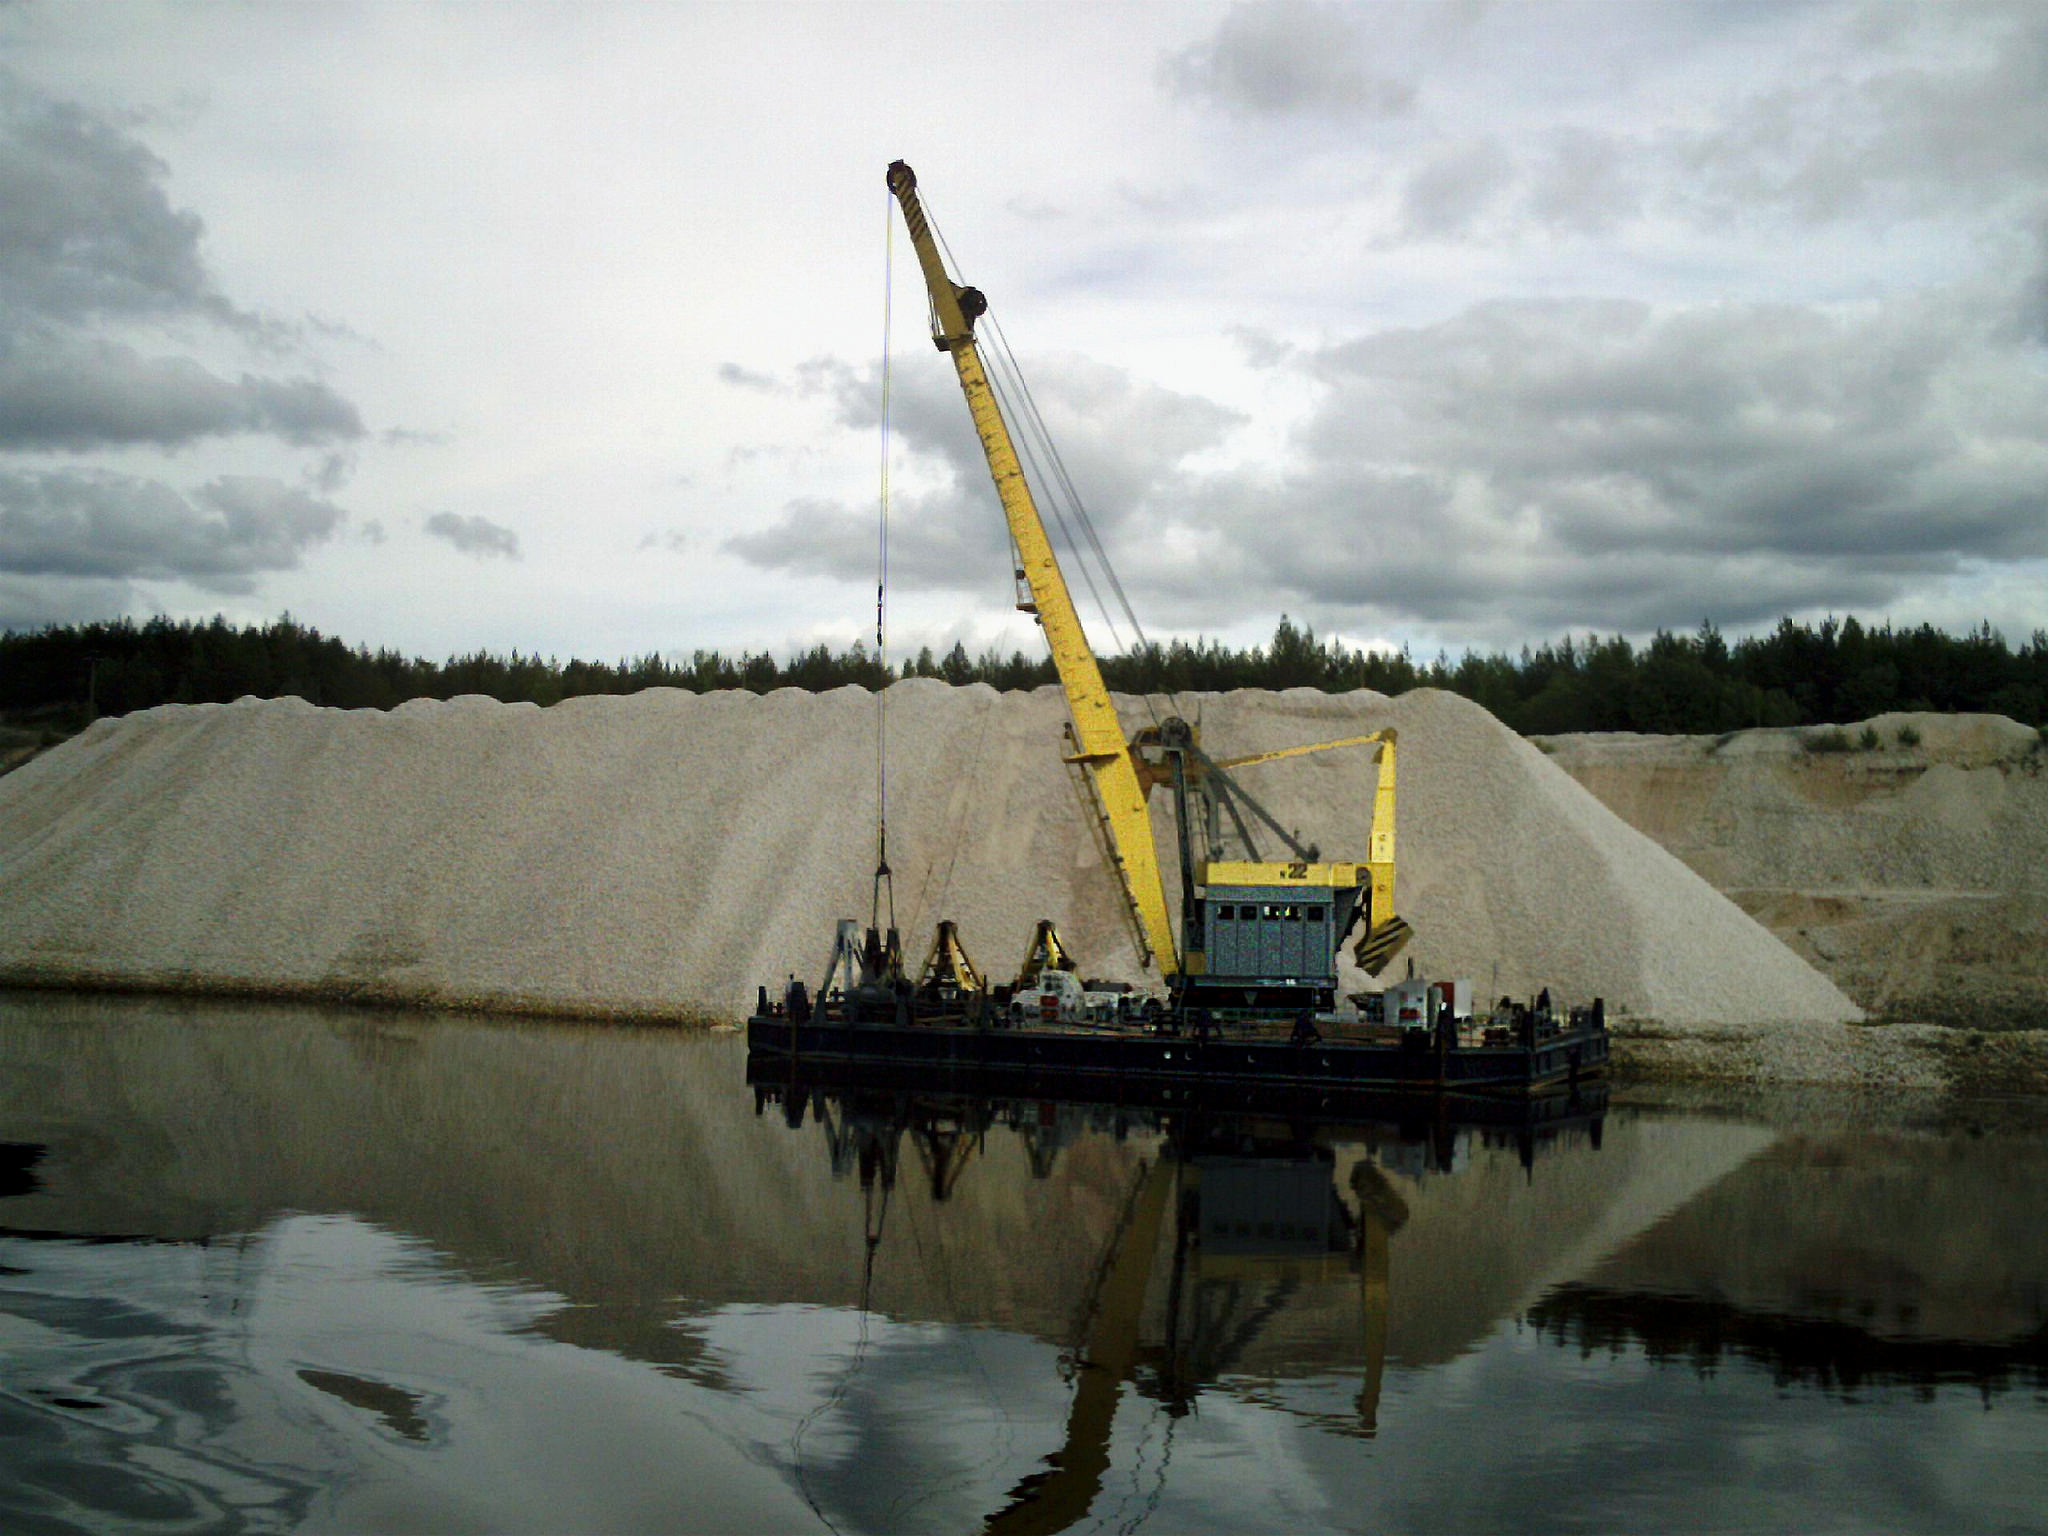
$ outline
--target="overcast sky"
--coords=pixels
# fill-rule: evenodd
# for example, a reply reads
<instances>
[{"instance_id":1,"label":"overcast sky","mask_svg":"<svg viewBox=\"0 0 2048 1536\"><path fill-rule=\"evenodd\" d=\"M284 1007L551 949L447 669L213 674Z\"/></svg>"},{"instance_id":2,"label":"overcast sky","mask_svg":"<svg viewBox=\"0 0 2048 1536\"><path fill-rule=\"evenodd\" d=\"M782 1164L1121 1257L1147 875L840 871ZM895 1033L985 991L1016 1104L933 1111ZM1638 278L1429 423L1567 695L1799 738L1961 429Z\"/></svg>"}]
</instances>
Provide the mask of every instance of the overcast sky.
<instances>
[{"instance_id":1,"label":"overcast sky","mask_svg":"<svg viewBox=\"0 0 2048 1536\"><path fill-rule=\"evenodd\" d=\"M594 656L851 641L872 626L889 160L909 159L967 280L986 291L1149 632L1263 640L1283 611L1354 643L1510 647L1571 632L1754 627L1832 612L1958 628L1988 618L2017 644L2048 619L2048 6L1810 4L918 6L0 4L0 627L147 614L297 617L348 639L437 656L480 648ZM1039 645L1012 602L1000 515L899 229L893 331L892 644Z\"/></svg>"}]
</instances>

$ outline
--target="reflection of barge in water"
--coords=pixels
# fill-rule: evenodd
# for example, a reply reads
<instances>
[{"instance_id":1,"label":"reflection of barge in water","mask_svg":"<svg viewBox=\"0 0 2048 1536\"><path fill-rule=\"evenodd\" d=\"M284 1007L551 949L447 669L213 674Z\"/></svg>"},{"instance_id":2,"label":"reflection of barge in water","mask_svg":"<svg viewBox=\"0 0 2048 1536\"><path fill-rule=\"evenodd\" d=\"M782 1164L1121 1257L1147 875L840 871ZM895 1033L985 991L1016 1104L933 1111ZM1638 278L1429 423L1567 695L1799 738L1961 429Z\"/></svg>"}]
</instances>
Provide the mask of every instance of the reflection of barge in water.
<instances>
[{"instance_id":1,"label":"reflection of barge in water","mask_svg":"<svg viewBox=\"0 0 2048 1536\"><path fill-rule=\"evenodd\" d=\"M1483 1123L1446 1098L1318 1111L1300 1103L1259 1113L1213 1113L1183 1105L1158 1110L1060 1091L1020 1097L954 1092L928 1075L855 1063L853 1075L892 1081L852 1087L846 1071L755 1054L748 1060L757 1115L776 1107L793 1130L811 1117L824 1134L835 1175L858 1175L868 1258L861 1302L865 1308L891 1192L906 1169L922 1169L933 1202L947 1202L991 1133L1001 1127L1022 1139L1034 1177L1049 1178L1064 1148L1088 1136L1136 1137L1141 1145L1118 1218L1091 1269L1061 1365L1074 1386L1063 1442L1012 1488L983 1530L1039 1536L1067 1529L1091 1513L1110 1473L1119 1400L1129 1389L1164 1406L1170 1424L1197 1410L1200 1398L1243 1368L1245 1352L1297 1295L1356 1296L1357 1388L1353 1408L1324 1414L1326 1428L1370 1438L1376 1436L1390 1334L1390 1238L1408 1222L1412 1179L1468 1167L1472 1145L1516 1146L1525 1170L1549 1149L1600 1142L1606 1102L1605 1084L1544 1098L1471 1100Z\"/></svg>"},{"instance_id":2,"label":"reflection of barge in water","mask_svg":"<svg viewBox=\"0 0 2048 1536\"><path fill-rule=\"evenodd\" d=\"M1609 1100L1609 1086L1596 1078L1569 1090L1537 1095L1443 1093L1432 1095L1396 1090L1330 1092L1327 1085L1250 1082L1231 1074L1188 1084L1140 1079L1119 1082L996 1072L973 1068L935 1069L870 1058L796 1058L757 1049L749 1054L747 1072L758 1114L777 1104L793 1129L801 1125L807 1112L822 1121L829 1103L909 1126L938 1113L986 1126L999 1122L1037 1127L1076 1116L1120 1136L1138 1130L1221 1122L1285 1125L1296 1135L1357 1134L1360 1127L1377 1127L1371 1140L1416 1147L1421 1167L1451 1169L1455 1145L1466 1136L1514 1143L1525 1166L1556 1137L1586 1136L1597 1149Z\"/></svg>"}]
</instances>

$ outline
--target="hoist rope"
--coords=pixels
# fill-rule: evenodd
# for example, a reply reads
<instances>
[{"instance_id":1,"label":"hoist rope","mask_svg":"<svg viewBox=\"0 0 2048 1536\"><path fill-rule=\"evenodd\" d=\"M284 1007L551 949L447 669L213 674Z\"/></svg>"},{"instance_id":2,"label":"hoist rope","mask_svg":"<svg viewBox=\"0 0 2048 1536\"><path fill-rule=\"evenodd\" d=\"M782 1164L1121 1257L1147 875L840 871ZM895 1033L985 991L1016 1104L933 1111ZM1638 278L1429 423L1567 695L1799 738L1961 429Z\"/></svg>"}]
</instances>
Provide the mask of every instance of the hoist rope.
<instances>
[{"instance_id":1,"label":"hoist rope","mask_svg":"<svg viewBox=\"0 0 2048 1536\"><path fill-rule=\"evenodd\" d=\"M1151 646L1076 487L999 322L991 311L987 316L990 331L991 385L1004 405L1006 417L1016 423L1019 452L1041 492L1039 499L1050 513L1069 558L1107 628L1115 651L1133 654ZM1127 643L1109 602L1105 600L1095 574L1097 568L1136 640L1135 647ZM1149 694L1140 697L1155 725L1160 719ZM1179 700L1167 694L1178 713Z\"/></svg>"},{"instance_id":2,"label":"hoist rope","mask_svg":"<svg viewBox=\"0 0 2048 1536\"><path fill-rule=\"evenodd\" d=\"M1045 425L1034 396L999 321L992 313L989 318L992 334L1015 380L1023 405L1022 415L1031 423L1041 441L1052 471L1043 482L1058 487L1073 508L1077 523L1139 645L1148 644L1141 625L1063 461L1056 442ZM1109 608L1096 596L1119 649L1125 648ZM1091 596L1096 592L1091 580Z\"/></svg>"},{"instance_id":3,"label":"hoist rope","mask_svg":"<svg viewBox=\"0 0 2048 1536\"><path fill-rule=\"evenodd\" d=\"M877 594L875 616L876 659L879 675L875 692L876 710L877 859L871 903L871 927L881 927L883 885L888 886L888 928L896 928L892 877L887 858L887 811L888 807L886 701L889 680L886 635L886 596L888 581L891 452L893 260L895 201L891 193L885 206L885 233L881 384Z\"/></svg>"},{"instance_id":4,"label":"hoist rope","mask_svg":"<svg viewBox=\"0 0 2048 1536\"><path fill-rule=\"evenodd\" d=\"M1114 612L1097 586L1092 567L1099 566L1105 583L1142 651L1152 647L1073 481L992 307L986 313L989 342L987 376L1012 430L1020 460L1040 489L1040 495L1090 597L1102 617L1116 651L1128 651ZM956 274L960 267L926 201L927 223ZM1183 712L1176 694L1169 688L1163 690L1176 714ZM1150 693L1141 696L1147 713L1159 723Z\"/></svg>"}]
</instances>

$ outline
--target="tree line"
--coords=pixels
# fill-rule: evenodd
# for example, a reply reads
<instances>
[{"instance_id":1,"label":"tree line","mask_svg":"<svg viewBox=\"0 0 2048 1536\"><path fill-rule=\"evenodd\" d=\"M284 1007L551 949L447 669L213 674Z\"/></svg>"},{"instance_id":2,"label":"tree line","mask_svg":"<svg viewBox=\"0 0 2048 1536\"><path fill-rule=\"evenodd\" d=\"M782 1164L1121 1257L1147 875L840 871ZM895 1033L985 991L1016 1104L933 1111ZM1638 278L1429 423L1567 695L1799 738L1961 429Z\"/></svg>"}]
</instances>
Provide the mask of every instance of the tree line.
<instances>
[{"instance_id":1,"label":"tree line","mask_svg":"<svg viewBox=\"0 0 2048 1536\"><path fill-rule=\"evenodd\" d=\"M1269 644L1239 650L1210 640L1153 644L1101 661L1108 685L1125 692L1220 691L1239 688L1371 689L1392 695L1426 686L1460 693L1525 734L1601 731L1716 733L1756 726L1788 726L1853 721L1892 709L2002 713L2037 726L2048 721L2048 630L2014 649L1986 623L1966 633L1865 626L1853 617L1810 624L1783 618L1773 631L1729 641L1709 624L1690 634L1660 632L1640 646L1623 637L1573 636L1535 648L1418 661L1408 653L1353 649L1282 617ZM865 687L918 676L1018 690L1057 681L1050 659L988 651L974 657L959 643L941 657L927 648L895 665L880 660L859 643L837 653L822 644L780 660L768 653L695 650L687 660L652 654L610 663L480 651L440 662L349 644L286 617L247 627L213 621L125 620L0 634L0 709L9 719L75 727L97 714L119 714L164 703L227 702L244 695L298 695L317 705L387 709L414 698L477 694L546 706L574 696L670 687L688 690Z\"/></svg>"}]
</instances>

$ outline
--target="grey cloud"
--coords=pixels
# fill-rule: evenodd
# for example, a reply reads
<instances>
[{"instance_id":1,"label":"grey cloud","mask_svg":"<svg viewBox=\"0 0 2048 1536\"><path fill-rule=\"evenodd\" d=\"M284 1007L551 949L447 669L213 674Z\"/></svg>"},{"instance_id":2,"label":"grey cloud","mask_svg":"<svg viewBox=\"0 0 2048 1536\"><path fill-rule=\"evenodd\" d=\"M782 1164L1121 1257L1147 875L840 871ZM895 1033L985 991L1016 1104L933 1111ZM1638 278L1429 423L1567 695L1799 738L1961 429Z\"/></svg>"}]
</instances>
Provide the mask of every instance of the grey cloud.
<instances>
[{"instance_id":1,"label":"grey cloud","mask_svg":"<svg viewBox=\"0 0 2048 1536\"><path fill-rule=\"evenodd\" d=\"M1297 350L1294 344L1266 332L1243 326L1229 327L1227 333L1249 366L1261 370L1274 368L1292 360Z\"/></svg>"},{"instance_id":2,"label":"grey cloud","mask_svg":"<svg viewBox=\"0 0 2048 1536\"><path fill-rule=\"evenodd\" d=\"M1031 388L1059 454L1099 533L1112 544L1125 526L1146 524L1161 493L1178 482L1183 460L1218 443L1242 418L1201 397L1164 389L1092 360L1065 355L1035 362ZM1007 533L982 450L949 367L899 370L893 385L891 426L905 466L942 469L945 488L896 496L891 533L891 575L918 586L982 586L1006 561ZM875 510L809 500L791 504L774 525L730 540L726 548L765 568L842 576L873 569L876 549ZM800 370L808 387L830 398L842 426L872 431L879 423L879 383L872 370L859 372L836 360L819 359ZM1044 500L1044 475L1051 462L1018 432L1028 474Z\"/></svg>"},{"instance_id":3,"label":"grey cloud","mask_svg":"<svg viewBox=\"0 0 2048 1536\"><path fill-rule=\"evenodd\" d=\"M1624 142L1614 135L1569 125L1546 136L1541 157L1532 170L1527 197L1528 214L1545 227L1601 235L1643 211L1644 188L1641 168L1631 160Z\"/></svg>"},{"instance_id":4,"label":"grey cloud","mask_svg":"<svg viewBox=\"0 0 2048 1536\"><path fill-rule=\"evenodd\" d=\"M933 588L985 587L1007 567L1008 545L1003 519L992 498L969 497L956 493L899 497L891 511L890 578L908 587ZM871 580L879 559L876 510L811 499L791 502L771 525L728 540L724 548L761 568L838 579Z\"/></svg>"},{"instance_id":5,"label":"grey cloud","mask_svg":"<svg viewBox=\"0 0 2048 1536\"><path fill-rule=\"evenodd\" d=\"M74 104L53 100L0 69L0 303L0 452L149 445L171 448L222 434L262 434L299 448L355 440L365 431L357 410L330 387L311 378L222 377L188 357L147 356L107 333L199 329L276 352L286 329L238 309L219 292L202 258L199 217L172 207L162 188L168 168L123 126Z\"/></svg>"},{"instance_id":6,"label":"grey cloud","mask_svg":"<svg viewBox=\"0 0 2048 1536\"><path fill-rule=\"evenodd\" d=\"M2010 321L2010 333L2015 340L2025 343L2048 344L2048 223L2044 223L2034 234L2034 251L2025 273L2016 286Z\"/></svg>"},{"instance_id":7,"label":"grey cloud","mask_svg":"<svg viewBox=\"0 0 2048 1536\"><path fill-rule=\"evenodd\" d=\"M1686 627L1708 616L1731 629L1818 607L1871 609L1897 597L1902 576L1890 570L1785 555L1619 546L1587 554L1546 537L1539 525L1440 475L1374 474L1311 466L1278 481L1233 477L1205 485L1190 507L1190 520L1208 524L1223 535L1201 563L1169 572L1141 566L1125 575L1154 602L1170 593L1175 610L1208 624L1241 617L1246 605L1313 618L1323 629L1423 632L1457 636L1461 643L1512 646L1535 634ZM1220 567L1238 573L1231 606L1216 604L1214 573Z\"/></svg>"},{"instance_id":8,"label":"grey cloud","mask_svg":"<svg viewBox=\"0 0 2048 1536\"><path fill-rule=\"evenodd\" d=\"M306 482L319 491L333 493L343 488L355 472L356 464L355 454L337 451L324 454L317 466L306 473Z\"/></svg>"},{"instance_id":9,"label":"grey cloud","mask_svg":"<svg viewBox=\"0 0 2048 1536\"><path fill-rule=\"evenodd\" d=\"M49 626L89 623L129 611L135 596L132 586L122 581L15 576L0 570L0 632L30 632Z\"/></svg>"},{"instance_id":10,"label":"grey cloud","mask_svg":"<svg viewBox=\"0 0 2048 1536\"><path fill-rule=\"evenodd\" d=\"M64 471L45 473L0 473L0 571L14 575L110 579L178 579L218 592L250 592L255 573L297 568L304 550L331 537L346 517L341 508L269 478L220 476L188 497L160 482L98 471Z\"/></svg>"},{"instance_id":11,"label":"grey cloud","mask_svg":"<svg viewBox=\"0 0 2048 1536\"><path fill-rule=\"evenodd\" d=\"M1329 391L1284 474L1223 476L1195 488L1188 523L1218 531L1229 547L1220 558L1273 605L1382 622L1452 625L1483 638L1491 621L1501 639L1558 626L1641 629L1713 618L1730 626L1823 606L1872 608L1978 563L2047 558L2048 386L2033 351L2010 342L1981 294L1916 295L1847 315L1788 306L1722 305L1663 312L1627 302L1573 301L1481 305L1435 327L1383 332L1326 350L1313 365ZM1139 575L1171 586L1181 574L1158 566Z\"/></svg>"},{"instance_id":12,"label":"grey cloud","mask_svg":"<svg viewBox=\"0 0 2048 1536\"><path fill-rule=\"evenodd\" d=\"M1411 176L1403 196L1404 223L1409 234L1427 237L1467 233L1511 185L1517 172L1513 159L1497 141L1484 139L1459 146L1440 155Z\"/></svg>"},{"instance_id":13,"label":"grey cloud","mask_svg":"<svg viewBox=\"0 0 2048 1536\"><path fill-rule=\"evenodd\" d=\"M1413 84L1371 74L1359 60L1360 40L1341 9L1309 0L1265 0L1231 9L1212 36L1162 59L1158 78L1168 90L1184 98L1213 102L1232 110L1266 116L1317 114L1386 117L1409 111L1416 97Z\"/></svg>"},{"instance_id":14,"label":"grey cloud","mask_svg":"<svg viewBox=\"0 0 2048 1536\"><path fill-rule=\"evenodd\" d=\"M1516 153L1496 138L1482 137L1447 146L1420 165L1409 177L1402 191L1399 235L1424 240L1468 239L1484 233L1530 226L1579 234L1603 234L1644 212L1647 186L1654 180L1645 148L1618 135L1579 127L1566 127L1544 134L1528 148Z\"/></svg>"},{"instance_id":15,"label":"grey cloud","mask_svg":"<svg viewBox=\"0 0 2048 1536\"><path fill-rule=\"evenodd\" d=\"M261 433L301 447L359 438L364 428L354 407L325 385L310 379L280 380L244 375L230 383L186 358L145 358L127 346L41 332L0 339L0 452L33 449L77 450L142 443L171 447L210 436Z\"/></svg>"},{"instance_id":16,"label":"grey cloud","mask_svg":"<svg viewBox=\"0 0 2048 1536\"><path fill-rule=\"evenodd\" d=\"M745 388L768 393L779 392L784 386L774 376L727 361L718 366L717 376L721 382L731 386Z\"/></svg>"},{"instance_id":17,"label":"grey cloud","mask_svg":"<svg viewBox=\"0 0 2048 1536\"><path fill-rule=\"evenodd\" d=\"M1737 220L1792 218L1816 225L1956 214L2010 225L2013 207L2037 208L2048 181L2048 13L2037 7L1919 7L1895 28L1864 29L1853 12L1844 12L1827 69L1803 69L1789 58L1784 72L1716 105L1704 123L1689 114L1609 126L1564 122L1507 142L1483 137L1447 147L1413 173L1404 191L1401 235L1426 239L1474 239L1533 229L1599 236L1641 217L1672 217L1718 231Z\"/></svg>"},{"instance_id":18,"label":"grey cloud","mask_svg":"<svg viewBox=\"0 0 2048 1536\"><path fill-rule=\"evenodd\" d=\"M2033 5L2002 8L1932 8L1918 18L1924 29L1897 38L1898 65L1863 74L1835 73L1793 90L1759 94L1733 116L1729 128L1694 145L1694 161L1732 195L1769 195L1818 220L1860 212L1882 197L1898 197L1909 210L1971 206L2015 192L2035 197L2048 170L2048 14Z\"/></svg>"},{"instance_id":19,"label":"grey cloud","mask_svg":"<svg viewBox=\"0 0 2048 1536\"><path fill-rule=\"evenodd\" d=\"M428 516L423 526L430 535L444 540L461 552L483 558L505 558L515 560L520 558L519 539L514 531L480 515L464 516L445 511Z\"/></svg>"},{"instance_id":20,"label":"grey cloud","mask_svg":"<svg viewBox=\"0 0 2048 1536\"><path fill-rule=\"evenodd\" d=\"M231 320L236 313L215 290L199 257L200 219L171 207L159 184L168 168L123 130L75 105L49 100L9 73L0 70L0 204L8 213L0 223L0 308L58 318L79 318L102 313L200 313Z\"/></svg>"}]
</instances>

